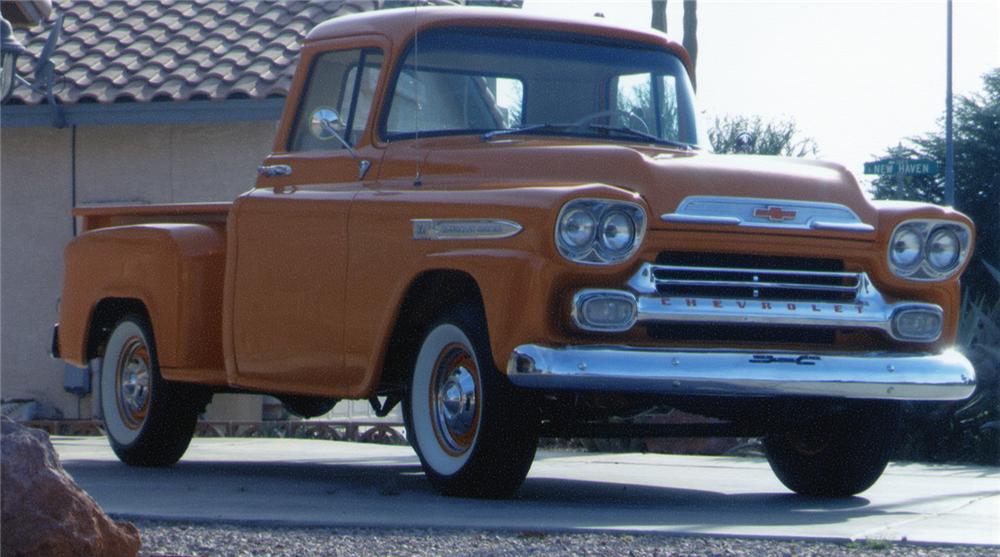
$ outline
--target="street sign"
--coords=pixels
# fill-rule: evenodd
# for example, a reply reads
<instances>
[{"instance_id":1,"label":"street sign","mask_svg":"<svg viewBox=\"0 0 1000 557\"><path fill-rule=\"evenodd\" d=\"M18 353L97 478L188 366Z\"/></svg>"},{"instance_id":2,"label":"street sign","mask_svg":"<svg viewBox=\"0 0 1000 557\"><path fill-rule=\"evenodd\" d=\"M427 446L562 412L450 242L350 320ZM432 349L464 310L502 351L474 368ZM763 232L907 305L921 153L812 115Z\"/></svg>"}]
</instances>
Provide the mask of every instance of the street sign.
<instances>
[{"instance_id":1,"label":"street sign","mask_svg":"<svg viewBox=\"0 0 1000 557\"><path fill-rule=\"evenodd\" d=\"M885 159L882 160L864 163L864 174L869 175L896 176L923 176L937 174L939 171L937 162L932 160L922 159Z\"/></svg>"}]
</instances>

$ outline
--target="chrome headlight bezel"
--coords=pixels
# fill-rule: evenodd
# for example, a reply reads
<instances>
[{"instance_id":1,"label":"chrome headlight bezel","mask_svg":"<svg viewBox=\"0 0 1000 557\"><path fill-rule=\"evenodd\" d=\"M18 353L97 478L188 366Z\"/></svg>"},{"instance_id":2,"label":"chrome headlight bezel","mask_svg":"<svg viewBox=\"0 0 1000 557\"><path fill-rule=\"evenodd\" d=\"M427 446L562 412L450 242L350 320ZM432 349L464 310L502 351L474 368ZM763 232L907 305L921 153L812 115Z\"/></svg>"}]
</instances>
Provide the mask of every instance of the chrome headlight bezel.
<instances>
[{"instance_id":1,"label":"chrome headlight bezel","mask_svg":"<svg viewBox=\"0 0 1000 557\"><path fill-rule=\"evenodd\" d=\"M894 229L887 246L886 259L892 273L899 277L916 281L941 281L951 278L961 270L968 259L972 238L971 229L964 223L952 220L932 219L913 219L899 223ZM931 262L932 240L944 234L951 234L958 242L958 254L945 266L938 266ZM913 233L919 240L919 253L914 262L907 264L900 263L894 257L894 248L901 235Z\"/></svg>"},{"instance_id":2,"label":"chrome headlight bezel","mask_svg":"<svg viewBox=\"0 0 1000 557\"><path fill-rule=\"evenodd\" d=\"M647 217L644 208L637 203L616 200L589 198L582 198L569 201L563 205L556 221L554 236L557 249L563 257L576 263L591 265L611 265L623 262L634 256L640 247L646 231ZM589 241L582 244L575 244L568 240L567 223L570 217L577 215L581 210L591 217L594 227L593 233L589 235ZM628 242L619 242L623 248L615 248L612 242L608 241L605 235L612 219L620 219L626 217L631 225Z\"/></svg>"}]
</instances>

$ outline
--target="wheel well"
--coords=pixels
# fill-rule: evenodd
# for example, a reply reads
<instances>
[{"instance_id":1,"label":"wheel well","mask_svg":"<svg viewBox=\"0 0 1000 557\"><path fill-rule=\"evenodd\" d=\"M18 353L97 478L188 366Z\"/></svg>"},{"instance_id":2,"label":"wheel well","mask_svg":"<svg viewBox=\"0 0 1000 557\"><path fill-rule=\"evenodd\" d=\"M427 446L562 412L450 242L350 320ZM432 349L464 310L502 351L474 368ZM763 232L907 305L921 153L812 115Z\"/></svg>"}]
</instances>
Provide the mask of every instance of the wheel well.
<instances>
[{"instance_id":1,"label":"wheel well","mask_svg":"<svg viewBox=\"0 0 1000 557\"><path fill-rule=\"evenodd\" d=\"M124 316L131 313L135 313L143 316L149 322L149 313L141 300L129 298L105 298L98 303L92 314L88 333L86 354L88 359L100 356L115 324Z\"/></svg>"},{"instance_id":2,"label":"wheel well","mask_svg":"<svg viewBox=\"0 0 1000 557\"><path fill-rule=\"evenodd\" d=\"M394 328L387 347L378 392L397 391L406 385L422 340L427 328L446 310L460 304L471 304L485 315L481 292L474 278L465 272L450 270L427 271L413 281L403 299Z\"/></svg>"}]
</instances>

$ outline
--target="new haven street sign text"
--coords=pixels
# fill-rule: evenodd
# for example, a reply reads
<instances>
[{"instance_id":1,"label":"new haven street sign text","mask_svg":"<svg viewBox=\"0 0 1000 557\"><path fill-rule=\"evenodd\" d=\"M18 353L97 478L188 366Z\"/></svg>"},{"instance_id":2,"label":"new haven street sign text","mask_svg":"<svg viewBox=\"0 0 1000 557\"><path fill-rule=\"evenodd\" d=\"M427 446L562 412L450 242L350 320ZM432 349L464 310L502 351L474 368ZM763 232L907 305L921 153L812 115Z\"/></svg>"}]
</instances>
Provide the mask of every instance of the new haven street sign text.
<instances>
[{"instance_id":1,"label":"new haven street sign text","mask_svg":"<svg viewBox=\"0 0 1000 557\"><path fill-rule=\"evenodd\" d=\"M936 161L921 159L886 159L872 162L866 162L864 165L864 174L868 175L897 176L920 176L938 174L938 165Z\"/></svg>"}]
</instances>

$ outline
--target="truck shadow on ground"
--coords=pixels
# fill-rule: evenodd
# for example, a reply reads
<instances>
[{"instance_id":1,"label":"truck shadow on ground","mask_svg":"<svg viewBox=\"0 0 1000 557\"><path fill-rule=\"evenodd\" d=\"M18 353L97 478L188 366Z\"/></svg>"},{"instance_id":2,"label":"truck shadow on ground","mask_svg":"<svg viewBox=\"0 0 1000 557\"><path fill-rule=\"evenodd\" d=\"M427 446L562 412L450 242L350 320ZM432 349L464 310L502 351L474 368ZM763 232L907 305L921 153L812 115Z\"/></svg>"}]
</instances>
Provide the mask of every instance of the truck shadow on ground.
<instances>
[{"instance_id":1,"label":"truck shadow on ground","mask_svg":"<svg viewBox=\"0 0 1000 557\"><path fill-rule=\"evenodd\" d=\"M730 526L799 526L839 524L863 518L891 514L899 517L919 513L877 503L863 497L832 500L802 497L786 492L728 494L711 490L549 477L530 477L512 499L495 501L443 497L434 492L413 456L351 461L340 456L335 463L311 462L282 462L184 461L168 469L131 468L108 460L78 460L64 463L69 473L110 512L121 516L184 517L192 519L274 522L340 526L350 525L482 528L671 528L695 533ZM138 491L149 504L138 504L133 495ZM330 509L357 509L331 516Z\"/></svg>"}]
</instances>

